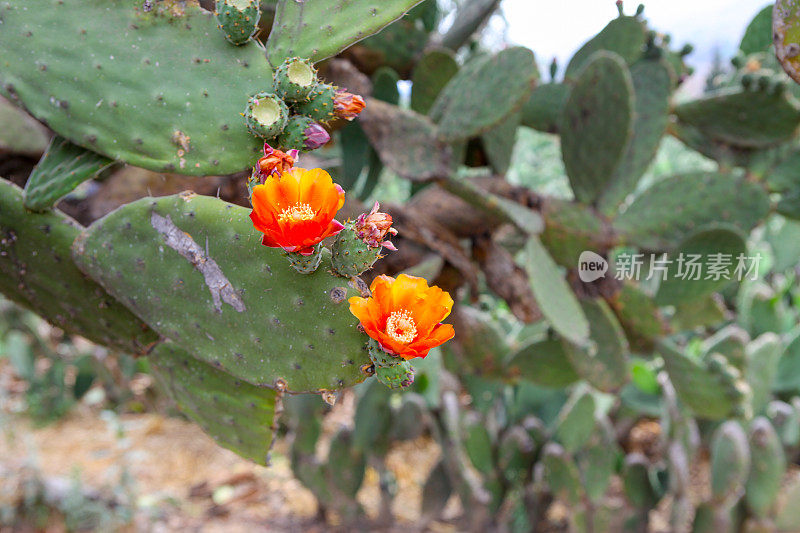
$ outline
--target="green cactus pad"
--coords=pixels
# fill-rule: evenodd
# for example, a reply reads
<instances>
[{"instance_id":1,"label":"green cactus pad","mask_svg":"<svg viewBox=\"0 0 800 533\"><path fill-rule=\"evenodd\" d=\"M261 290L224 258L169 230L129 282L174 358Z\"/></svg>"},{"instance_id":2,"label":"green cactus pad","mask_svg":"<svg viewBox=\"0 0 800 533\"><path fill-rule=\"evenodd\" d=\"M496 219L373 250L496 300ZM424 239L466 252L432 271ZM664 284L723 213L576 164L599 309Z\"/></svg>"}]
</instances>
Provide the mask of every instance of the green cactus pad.
<instances>
[{"instance_id":1,"label":"green cactus pad","mask_svg":"<svg viewBox=\"0 0 800 533\"><path fill-rule=\"evenodd\" d=\"M631 504L638 508L648 510L656 505L660 498L656 492L650 479L649 466L649 462L646 456L637 452L627 454L621 472L624 489L624 492Z\"/></svg>"},{"instance_id":2,"label":"green cactus pad","mask_svg":"<svg viewBox=\"0 0 800 533\"><path fill-rule=\"evenodd\" d=\"M534 341L522 347L512 355L507 365L508 373L515 378L523 379L544 387L563 388L581 379L568 361L562 341L555 339L545 339L547 340Z\"/></svg>"},{"instance_id":3,"label":"green cactus pad","mask_svg":"<svg viewBox=\"0 0 800 533\"><path fill-rule=\"evenodd\" d=\"M286 126L289 118L289 111L287 105L277 96L273 93L265 92L259 92L248 99L244 113L245 123L248 129L252 134L262 138L269 139L281 134Z\"/></svg>"},{"instance_id":4,"label":"green cactus pad","mask_svg":"<svg viewBox=\"0 0 800 533\"><path fill-rule=\"evenodd\" d=\"M220 28L229 42L235 45L241 45L247 43L257 30L260 17L260 4L259 0L216 0L215 4L216 16Z\"/></svg>"},{"instance_id":5,"label":"green cactus pad","mask_svg":"<svg viewBox=\"0 0 800 533\"><path fill-rule=\"evenodd\" d=\"M450 172L450 148L438 139L436 126L426 117L409 110L374 99L368 99L367 104L360 116L359 120L371 144L378 154L382 163L402 177L414 181L426 181L439 177L448 176Z\"/></svg>"},{"instance_id":6,"label":"green cactus pad","mask_svg":"<svg viewBox=\"0 0 800 533\"><path fill-rule=\"evenodd\" d=\"M613 476L617 470L617 466L623 454L616 442L612 431L608 431L610 423L607 419L602 419L600 428L594 432L583 446L576 454L575 458L578 466L586 494L593 503L599 504L606 493Z\"/></svg>"},{"instance_id":7,"label":"green cactus pad","mask_svg":"<svg viewBox=\"0 0 800 533\"><path fill-rule=\"evenodd\" d=\"M765 218L770 208L769 196L761 185L747 181L736 175L712 172L677 175L658 182L638 195L627 209L616 219L615 226L630 242L646 249L671 249L695 230L707 224L730 223L747 232Z\"/></svg>"},{"instance_id":8,"label":"green cactus pad","mask_svg":"<svg viewBox=\"0 0 800 533\"><path fill-rule=\"evenodd\" d=\"M522 109L521 116L522 125L547 133L557 133L561 120L561 116L568 97L570 89L568 85L560 83L546 83L536 87Z\"/></svg>"},{"instance_id":9,"label":"green cactus pad","mask_svg":"<svg viewBox=\"0 0 800 533\"><path fill-rule=\"evenodd\" d=\"M768 5L761 10L751 21L746 29L738 48L746 55L767 51L773 43L772 27L773 9L773 5Z\"/></svg>"},{"instance_id":10,"label":"green cactus pad","mask_svg":"<svg viewBox=\"0 0 800 533\"><path fill-rule=\"evenodd\" d=\"M615 53L627 64L632 64L642 56L646 40L646 24L637 16L626 16L622 15L612 21L594 37L582 46L574 55L567 66L565 76L569 78L578 76L581 69L591 61L591 56L599 51L606 51Z\"/></svg>"},{"instance_id":11,"label":"green cactus pad","mask_svg":"<svg viewBox=\"0 0 800 533\"><path fill-rule=\"evenodd\" d=\"M38 157L44 153L49 143L49 134L45 126L38 122L26 113L3 98L0 98L0 122L3 126L0 136L0 150L12 153Z\"/></svg>"},{"instance_id":12,"label":"green cactus pad","mask_svg":"<svg viewBox=\"0 0 800 533\"><path fill-rule=\"evenodd\" d=\"M721 353L732 364L741 370L745 367L745 348L750 340L749 336L746 331L735 325L730 325L721 329L703 342L702 350L705 357L713 353Z\"/></svg>"},{"instance_id":13,"label":"green cactus pad","mask_svg":"<svg viewBox=\"0 0 800 533\"><path fill-rule=\"evenodd\" d=\"M524 267L529 277L532 291L543 314L548 320L556 331L565 338L578 345L585 345L589 337L589 323L575 295L562 275L558 267L536 236L530 236L525 248L526 257Z\"/></svg>"},{"instance_id":14,"label":"green cactus pad","mask_svg":"<svg viewBox=\"0 0 800 533\"><path fill-rule=\"evenodd\" d=\"M581 502L583 495L583 489L582 484L577 466L561 446L551 442L544 446L541 460L543 467L544 477L555 497L572 505L577 505Z\"/></svg>"},{"instance_id":15,"label":"green cactus pad","mask_svg":"<svg viewBox=\"0 0 800 533\"><path fill-rule=\"evenodd\" d=\"M625 384L629 378L627 361L628 345L623 330L610 308L602 299L581 301L581 308L589 323L591 333L589 346L580 347L570 343L565 343L565 352L572 366L580 376L599 389L605 391L613 391Z\"/></svg>"},{"instance_id":16,"label":"green cactus pad","mask_svg":"<svg viewBox=\"0 0 800 533\"><path fill-rule=\"evenodd\" d=\"M47 150L29 177L25 185L24 202L26 208L35 211L40 211L52 206L65 195L72 191L81 183L92 178L114 162L98 154L86 150L59 136L54 136Z\"/></svg>"},{"instance_id":17,"label":"green cactus pad","mask_svg":"<svg viewBox=\"0 0 800 533\"><path fill-rule=\"evenodd\" d=\"M327 123L336 118L334 104L337 88L334 86L320 83L309 93L306 100L297 103L294 107L295 112L308 117L315 121L322 123Z\"/></svg>"},{"instance_id":18,"label":"green cactus pad","mask_svg":"<svg viewBox=\"0 0 800 533\"><path fill-rule=\"evenodd\" d=\"M444 356L445 365L450 371L482 376L499 376L504 374L503 363L509 352L504 333L497 323L490 315L474 308L465 306L457 310L454 326L458 332L458 338L443 345L441 349Z\"/></svg>"},{"instance_id":19,"label":"green cactus pad","mask_svg":"<svg viewBox=\"0 0 800 533\"><path fill-rule=\"evenodd\" d=\"M661 306L695 301L710 293L717 291L737 278L737 258L741 255L745 258L746 246L744 236L736 227L705 227L691 234L663 259L666 270L666 279L662 279L655 297L655 303ZM691 273L691 269L680 262L681 254L686 258L699 255L703 270L695 276ZM715 263L720 275L710 270ZM749 265L746 261L743 276ZM663 275L656 272L654 278ZM716 258L721 260L717 263L713 262Z\"/></svg>"},{"instance_id":20,"label":"green cactus pad","mask_svg":"<svg viewBox=\"0 0 800 533\"><path fill-rule=\"evenodd\" d=\"M0 178L0 292L12 300L34 311L54 325L70 333L78 334L100 344L135 354L145 352L158 338L155 333L98 285L77 269L70 258L70 247L81 230L80 225L58 211L52 211L41 214L30 213L23 208L22 190Z\"/></svg>"},{"instance_id":21,"label":"green cactus pad","mask_svg":"<svg viewBox=\"0 0 800 533\"><path fill-rule=\"evenodd\" d=\"M379 3L363 1L337 0L309 3L283 0L278 4L273 26L266 45L267 56L272 65L278 65L289 57L298 56L316 62L335 55L359 40L377 32L400 17L422 0L385 0ZM301 29L306 27L311 31L305 31Z\"/></svg>"},{"instance_id":22,"label":"green cactus pad","mask_svg":"<svg viewBox=\"0 0 800 533\"><path fill-rule=\"evenodd\" d=\"M785 341L786 345L786 349L780 359L776 379L774 385L775 391L786 392L792 392L796 393L800 392L800 329L796 329L788 335Z\"/></svg>"},{"instance_id":23,"label":"green cactus pad","mask_svg":"<svg viewBox=\"0 0 800 533\"><path fill-rule=\"evenodd\" d=\"M520 114L514 114L506 119L498 126L482 134L481 139L486 156L489 160L490 166L497 174L505 175L510 166L516 142L518 128L520 124Z\"/></svg>"},{"instance_id":24,"label":"green cactus pad","mask_svg":"<svg viewBox=\"0 0 800 533\"><path fill-rule=\"evenodd\" d=\"M454 58L452 52L442 49L434 49L426 53L419 61L415 67L412 76L412 86L410 106L412 110L424 115L430 111L439 94L459 70L458 64Z\"/></svg>"},{"instance_id":25,"label":"green cactus pad","mask_svg":"<svg viewBox=\"0 0 800 533\"><path fill-rule=\"evenodd\" d=\"M718 503L726 502L731 498L738 498L744 488L744 484L749 474L750 466L750 454L747 435L739 422L734 420L727 420L715 431L711 444L711 489L714 500Z\"/></svg>"},{"instance_id":26,"label":"green cactus pad","mask_svg":"<svg viewBox=\"0 0 800 533\"><path fill-rule=\"evenodd\" d=\"M568 453L574 453L584 446L596 431L595 411L596 407L593 396L582 387L578 387L564 406L558 416L555 428L555 436Z\"/></svg>"},{"instance_id":27,"label":"green cactus pad","mask_svg":"<svg viewBox=\"0 0 800 533\"><path fill-rule=\"evenodd\" d=\"M740 88L727 88L703 97L677 105L674 111L679 120L696 128L714 141L744 148L763 148L775 145L788 140L795 134L800 123L800 104L785 91L748 90Z\"/></svg>"},{"instance_id":28,"label":"green cactus pad","mask_svg":"<svg viewBox=\"0 0 800 533\"><path fill-rule=\"evenodd\" d=\"M760 336L746 346L746 362L743 374L750 386L752 394L751 405L755 415L761 414L771 399L772 388L777 376L779 361L785 350L780 338L775 334L770 332Z\"/></svg>"},{"instance_id":29,"label":"green cactus pad","mask_svg":"<svg viewBox=\"0 0 800 533\"><path fill-rule=\"evenodd\" d=\"M733 392L737 387L736 381L739 373L735 367L731 366L723 372L716 372L711 370L708 365L703 365L688 356L672 344L664 341L658 343L658 351L663 356L666 370L681 402L692 410L698 417L716 420L728 417L736 410L738 403L743 399L735 397Z\"/></svg>"},{"instance_id":30,"label":"green cactus pad","mask_svg":"<svg viewBox=\"0 0 800 533\"><path fill-rule=\"evenodd\" d=\"M557 263L567 268L574 268L578 266L580 254L584 251L603 251L610 236L610 231L602 217L592 208L583 204L552 198L547 198L542 202L541 213L544 219L544 230L541 235L542 242Z\"/></svg>"},{"instance_id":31,"label":"green cactus pad","mask_svg":"<svg viewBox=\"0 0 800 533\"><path fill-rule=\"evenodd\" d=\"M252 165L263 143L251 136L240 117L245 96L272 88L271 71L256 43L234 47L221 39L207 38L218 31L213 15L190 3L180 8L182 14L173 16L156 9L147 14L130 0L111 0L104 2L31 0L24 3L7 2L3 3L3 31L0 35L0 48L6 51L0 79L1 90L24 106L31 114L74 143L105 156L159 172L177 172L194 175L235 173Z\"/></svg>"},{"instance_id":32,"label":"green cactus pad","mask_svg":"<svg viewBox=\"0 0 800 533\"><path fill-rule=\"evenodd\" d=\"M276 410L279 401L278 392L273 389L254 386L193 357L173 344L168 342L159 345L148 357L152 364L151 370L187 416L200 425L219 445L259 464L269 465L269 454L273 439L273 427L277 427Z\"/></svg>"},{"instance_id":33,"label":"green cactus pad","mask_svg":"<svg viewBox=\"0 0 800 533\"><path fill-rule=\"evenodd\" d=\"M642 59L629 67L635 95L634 109L633 132L624 155L611 180L607 189L602 192L599 201L601 209L608 214L616 213L618 207L635 188L655 156L669 121L669 103L675 75L671 66L665 60L650 60Z\"/></svg>"},{"instance_id":34,"label":"green cactus pad","mask_svg":"<svg viewBox=\"0 0 800 533\"><path fill-rule=\"evenodd\" d=\"M639 288L626 282L617 294L609 300L609 304L614 311L630 343L632 350L646 352L652 351L654 340L664 334L666 328L662 317L653 299Z\"/></svg>"},{"instance_id":35,"label":"green cactus pad","mask_svg":"<svg viewBox=\"0 0 800 533\"><path fill-rule=\"evenodd\" d=\"M751 424L749 439L751 455L751 463L750 474L745 485L745 492L744 501L749 511L759 518L766 517L775 503L782 484L787 462L781 442L773 427L765 417L757 417Z\"/></svg>"},{"instance_id":36,"label":"green cactus pad","mask_svg":"<svg viewBox=\"0 0 800 533\"><path fill-rule=\"evenodd\" d=\"M622 162L633 132L634 116L634 87L626 64L618 55L607 52L597 52L579 73L565 104L560 125L562 155L571 186L578 200L587 203L593 203L607 188L610 180Z\"/></svg>"},{"instance_id":37,"label":"green cactus pad","mask_svg":"<svg viewBox=\"0 0 800 533\"><path fill-rule=\"evenodd\" d=\"M339 143L342 153L342 160L341 173L338 177L337 181L344 190L350 192L355 188L359 181L363 170L367 165L371 148L368 140L361 126L358 122L353 122L345 125L339 132Z\"/></svg>"},{"instance_id":38,"label":"green cactus pad","mask_svg":"<svg viewBox=\"0 0 800 533\"><path fill-rule=\"evenodd\" d=\"M346 301L353 292L345 281L328 273L325 267L310 275L300 275L288 265L282 251L260 245L260 234L253 229L248 210L213 198L187 194L154 199L149 197L124 206L91 225L75 243L73 256L83 269L156 330L196 357L248 383L300 392L337 389L353 385L366 377L359 368L368 361L364 348L366 337L357 330L357 320L350 314ZM323 262L329 261L329 254L324 250Z\"/></svg>"},{"instance_id":39,"label":"green cactus pad","mask_svg":"<svg viewBox=\"0 0 800 533\"><path fill-rule=\"evenodd\" d=\"M380 256L381 246L372 247L361 239L356 233L355 226L352 222L347 222L345 227L337 236L331 248L333 269L338 274L345 277L352 277L357 276L370 269Z\"/></svg>"},{"instance_id":40,"label":"green cactus pad","mask_svg":"<svg viewBox=\"0 0 800 533\"><path fill-rule=\"evenodd\" d=\"M280 97L289 102L303 102L307 100L311 92L318 85L317 72L310 60L297 57L288 58L276 67L274 74L274 90Z\"/></svg>"},{"instance_id":41,"label":"green cactus pad","mask_svg":"<svg viewBox=\"0 0 800 533\"><path fill-rule=\"evenodd\" d=\"M440 92L430 111L430 115L438 124L442 138L447 141L463 140L478 135L499 125L512 114L517 112L528 99L538 77L535 60L532 51L522 47L513 47L504 50L494 56L482 56L474 59L460 70Z\"/></svg>"}]
</instances>

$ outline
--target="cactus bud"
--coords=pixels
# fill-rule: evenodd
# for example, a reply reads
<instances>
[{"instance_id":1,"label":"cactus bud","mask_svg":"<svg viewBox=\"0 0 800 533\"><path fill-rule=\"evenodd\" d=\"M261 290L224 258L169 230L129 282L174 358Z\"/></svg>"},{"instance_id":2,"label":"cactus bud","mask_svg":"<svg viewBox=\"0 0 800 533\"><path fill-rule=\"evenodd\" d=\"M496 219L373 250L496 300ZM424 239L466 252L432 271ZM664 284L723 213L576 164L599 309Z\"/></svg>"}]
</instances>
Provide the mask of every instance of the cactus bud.
<instances>
[{"instance_id":1,"label":"cactus bud","mask_svg":"<svg viewBox=\"0 0 800 533\"><path fill-rule=\"evenodd\" d=\"M290 117L282 133L278 138L278 144L285 150L295 149L306 152L316 149L326 144L330 139L328 132L320 125L307 117L296 115Z\"/></svg>"},{"instance_id":2,"label":"cactus bud","mask_svg":"<svg viewBox=\"0 0 800 533\"><path fill-rule=\"evenodd\" d=\"M294 109L297 114L303 115L319 122L326 123L336 118L334 102L337 90L335 86L324 84L319 84L308 96L308 100L303 102L296 103Z\"/></svg>"},{"instance_id":3,"label":"cactus bud","mask_svg":"<svg viewBox=\"0 0 800 533\"><path fill-rule=\"evenodd\" d=\"M215 4L216 15L219 26L223 31L227 40L235 45L241 45L247 43L256 31L260 17L259 0L217 0Z\"/></svg>"},{"instance_id":4,"label":"cactus bud","mask_svg":"<svg viewBox=\"0 0 800 533\"><path fill-rule=\"evenodd\" d=\"M292 102L301 102L306 100L311 92L318 85L317 73L310 60L295 57L287 59L275 70L274 77L274 84L275 90L284 100Z\"/></svg>"},{"instance_id":5,"label":"cactus bud","mask_svg":"<svg viewBox=\"0 0 800 533\"><path fill-rule=\"evenodd\" d=\"M334 106L336 117L351 121L362 111L366 104L364 100L361 96L350 93L343 89L338 89L334 99Z\"/></svg>"},{"instance_id":6,"label":"cactus bud","mask_svg":"<svg viewBox=\"0 0 800 533\"><path fill-rule=\"evenodd\" d=\"M380 257L380 252L383 247L393 251L397 250L392 243L385 239L387 235L397 235L397 230L391 227L392 217L386 213L378 212L380 203L376 202L369 214L361 214L356 221L346 223L345 228L337 237L332 247L332 261L334 270L339 274L346 277L352 277L357 276L370 268Z\"/></svg>"},{"instance_id":7,"label":"cactus bud","mask_svg":"<svg viewBox=\"0 0 800 533\"><path fill-rule=\"evenodd\" d=\"M287 124L289 112L285 103L273 93L261 92L249 98L244 114L246 124L250 132L257 136L264 138L271 138L281 133Z\"/></svg>"}]
</instances>

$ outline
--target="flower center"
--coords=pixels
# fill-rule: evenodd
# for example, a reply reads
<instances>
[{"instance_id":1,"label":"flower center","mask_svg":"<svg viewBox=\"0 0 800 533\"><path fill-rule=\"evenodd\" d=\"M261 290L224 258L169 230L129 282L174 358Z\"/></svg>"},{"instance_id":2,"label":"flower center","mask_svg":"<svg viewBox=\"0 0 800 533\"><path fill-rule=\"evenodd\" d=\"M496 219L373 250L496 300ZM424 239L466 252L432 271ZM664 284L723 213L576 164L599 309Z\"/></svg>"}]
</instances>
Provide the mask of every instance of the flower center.
<instances>
[{"instance_id":1,"label":"flower center","mask_svg":"<svg viewBox=\"0 0 800 533\"><path fill-rule=\"evenodd\" d=\"M280 222L291 221L295 222L298 221L305 221L313 219L315 215L315 212L309 204L299 203L292 206L285 208L281 213L278 218Z\"/></svg>"},{"instance_id":2,"label":"flower center","mask_svg":"<svg viewBox=\"0 0 800 533\"><path fill-rule=\"evenodd\" d=\"M417 334L416 325L410 313L406 310L399 310L392 313L388 319L386 325L386 333L396 341L406 344L414 340Z\"/></svg>"}]
</instances>

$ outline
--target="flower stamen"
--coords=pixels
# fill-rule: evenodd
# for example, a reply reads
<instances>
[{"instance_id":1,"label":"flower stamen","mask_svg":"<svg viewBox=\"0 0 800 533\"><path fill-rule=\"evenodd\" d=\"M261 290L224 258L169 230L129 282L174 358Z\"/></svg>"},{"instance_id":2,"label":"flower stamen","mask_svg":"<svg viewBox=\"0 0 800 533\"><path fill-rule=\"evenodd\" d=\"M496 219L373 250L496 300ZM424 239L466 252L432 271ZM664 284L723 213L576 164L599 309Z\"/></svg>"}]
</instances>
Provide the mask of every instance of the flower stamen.
<instances>
[{"instance_id":1,"label":"flower stamen","mask_svg":"<svg viewBox=\"0 0 800 533\"><path fill-rule=\"evenodd\" d=\"M291 221L294 222L311 220L315 217L315 213L312 207L306 203L298 203L282 210L278 218L281 222Z\"/></svg>"},{"instance_id":2,"label":"flower stamen","mask_svg":"<svg viewBox=\"0 0 800 533\"><path fill-rule=\"evenodd\" d=\"M386 333L395 340L402 343L407 344L414 340L417 335L417 330L416 325L409 311L405 310L399 310L391 313L386 323Z\"/></svg>"}]
</instances>

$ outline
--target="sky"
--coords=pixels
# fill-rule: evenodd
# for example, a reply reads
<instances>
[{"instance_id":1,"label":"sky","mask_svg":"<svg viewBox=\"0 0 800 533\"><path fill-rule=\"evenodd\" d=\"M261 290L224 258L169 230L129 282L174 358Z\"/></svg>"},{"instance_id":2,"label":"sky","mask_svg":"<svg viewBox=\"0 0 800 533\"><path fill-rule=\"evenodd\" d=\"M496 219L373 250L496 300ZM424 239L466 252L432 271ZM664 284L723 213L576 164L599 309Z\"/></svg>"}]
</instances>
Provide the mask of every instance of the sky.
<instances>
[{"instance_id":1,"label":"sky","mask_svg":"<svg viewBox=\"0 0 800 533\"><path fill-rule=\"evenodd\" d=\"M614 0L503 0L501 5L507 24L506 38L513 43L525 46L535 51L540 67L545 67L553 57L557 57L561 68L565 67L572 54L587 40L603 28L611 18L616 17L618 12ZM719 49L725 59L733 55L748 23L756 13L770 2L766 0L662 0L636 1L626 0L625 5L625 14L633 14L640 2L645 5L644 16L649 22L652 29L671 35L674 48L679 48L690 42L696 50L686 59L701 70L710 63L715 48Z\"/></svg>"}]
</instances>

